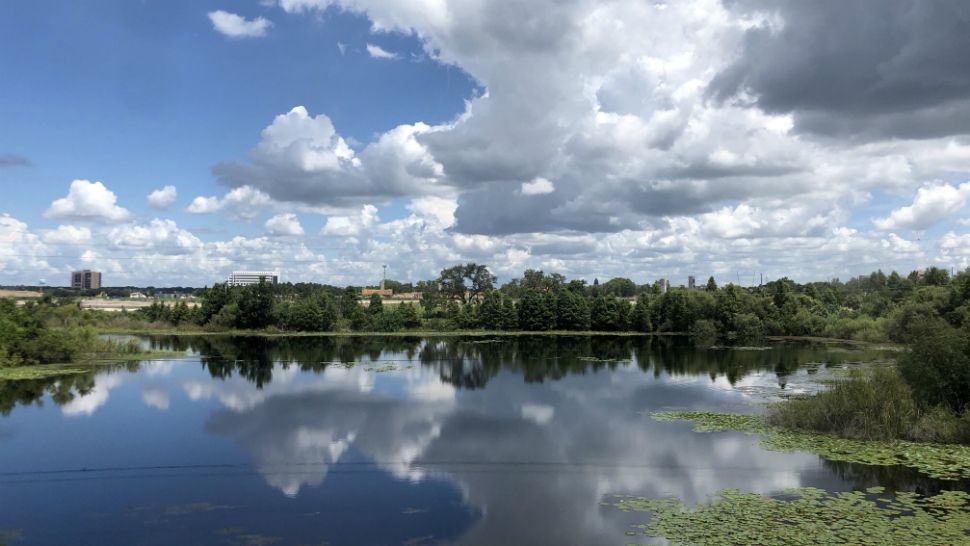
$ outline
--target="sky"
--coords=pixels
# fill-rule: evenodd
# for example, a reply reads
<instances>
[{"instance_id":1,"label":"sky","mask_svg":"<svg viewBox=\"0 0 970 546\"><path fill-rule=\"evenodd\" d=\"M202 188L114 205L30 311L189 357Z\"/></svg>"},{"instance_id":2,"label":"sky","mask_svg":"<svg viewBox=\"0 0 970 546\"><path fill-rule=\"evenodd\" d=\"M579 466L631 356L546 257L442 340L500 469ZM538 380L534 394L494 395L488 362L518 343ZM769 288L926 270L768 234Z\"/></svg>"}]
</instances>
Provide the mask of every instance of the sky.
<instances>
[{"instance_id":1,"label":"sky","mask_svg":"<svg viewBox=\"0 0 970 546\"><path fill-rule=\"evenodd\" d=\"M443 267L465 262L485 263L505 282L530 267L588 280L625 276L642 285L663 277L684 285L688 275L747 285L786 276L799 281L844 279L878 269L906 271L931 266L962 270L970 264L970 3L964 1L852 0L809 2L793 0L126 0L10 0L0 4L0 284L66 285L71 269L97 269L108 286L203 286L222 281L232 270L278 270L284 281L376 285L386 263L389 278L412 281L434 278Z\"/></svg>"}]
</instances>

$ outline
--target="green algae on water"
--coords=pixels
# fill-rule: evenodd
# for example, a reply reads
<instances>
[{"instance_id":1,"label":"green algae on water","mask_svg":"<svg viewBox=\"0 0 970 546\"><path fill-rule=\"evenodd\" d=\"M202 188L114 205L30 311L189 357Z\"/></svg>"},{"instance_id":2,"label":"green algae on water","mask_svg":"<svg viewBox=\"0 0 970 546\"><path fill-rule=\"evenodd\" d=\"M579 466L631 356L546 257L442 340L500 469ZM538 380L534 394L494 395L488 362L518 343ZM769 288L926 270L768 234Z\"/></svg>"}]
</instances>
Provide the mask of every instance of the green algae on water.
<instances>
[{"instance_id":1,"label":"green algae on water","mask_svg":"<svg viewBox=\"0 0 970 546\"><path fill-rule=\"evenodd\" d=\"M815 488L787 489L785 498L775 498L733 490L720 491L708 502L689 508L678 499L655 499L643 497L616 497L613 506L625 511L653 513L649 523L634 526L634 533L654 537L665 537L672 545L719 546L724 544L774 546L801 545L877 545L938 546L970 543L970 493L947 491L927 497L905 492L888 497L880 487L863 491L831 493Z\"/></svg>"},{"instance_id":2,"label":"green algae on water","mask_svg":"<svg viewBox=\"0 0 970 546\"><path fill-rule=\"evenodd\" d=\"M707 412L687 412L659 412L650 414L652 418L659 421L692 421L696 432L736 431L763 436L762 447L775 451L808 451L831 460L878 466L889 466L900 465L913 468L933 478L948 480L970 478L970 445L920 443L905 441L873 441L849 439L823 434L790 430L767 425L763 416Z\"/></svg>"}]
</instances>

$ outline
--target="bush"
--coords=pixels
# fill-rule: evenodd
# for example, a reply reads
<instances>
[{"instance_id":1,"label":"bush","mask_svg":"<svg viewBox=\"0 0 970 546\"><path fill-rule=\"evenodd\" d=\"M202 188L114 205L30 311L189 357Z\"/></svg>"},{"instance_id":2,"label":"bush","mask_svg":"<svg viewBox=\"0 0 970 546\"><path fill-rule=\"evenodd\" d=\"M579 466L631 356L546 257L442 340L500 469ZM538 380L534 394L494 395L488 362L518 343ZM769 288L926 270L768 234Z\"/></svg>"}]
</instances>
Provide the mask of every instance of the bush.
<instances>
[{"instance_id":1,"label":"bush","mask_svg":"<svg viewBox=\"0 0 970 546\"><path fill-rule=\"evenodd\" d=\"M690 332L694 344L700 347L710 347L716 343L718 331L717 325L713 321L702 319L694 322Z\"/></svg>"},{"instance_id":2,"label":"bush","mask_svg":"<svg viewBox=\"0 0 970 546\"><path fill-rule=\"evenodd\" d=\"M951 327L941 319L935 319L914 330L914 340L912 346L900 359L899 364L902 375L912 387L917 400L924 406L933 406L940 405L953 412L960 413L970 408L970 339L960 331Z\"/></svg>"},{"instance_id":3,"label":"bush","mask_svg":"<svg viewBox=\"0 0 970 546\"><path fill-rule=\"evenodd\" d=\"M867 372L855 370L848 379L837 382L831 389L811 396L797 397L774 406L767 417L770 424L787 428L835 434L843 437L870 440L887 440L907 437L917 419L917 408L910 388L896 368L877 368Z\"/></svg>"}]
</instances>

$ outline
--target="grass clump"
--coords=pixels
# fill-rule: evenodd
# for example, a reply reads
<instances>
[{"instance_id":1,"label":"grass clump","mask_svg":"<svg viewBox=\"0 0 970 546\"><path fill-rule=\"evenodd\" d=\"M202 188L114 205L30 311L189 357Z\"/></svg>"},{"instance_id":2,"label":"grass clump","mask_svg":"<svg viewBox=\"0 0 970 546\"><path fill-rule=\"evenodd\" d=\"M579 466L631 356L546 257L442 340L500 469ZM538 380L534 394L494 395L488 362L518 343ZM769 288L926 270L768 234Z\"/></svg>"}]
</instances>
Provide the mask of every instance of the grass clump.
<instances>
[{"instance_id":1,"label":"grass clump","mask_svg":"<svg viewBox=\"0 0 970 546\"><path fill-rule=\"evenodd\" d=\"M781 499L733 490L721 491L710 501L689 509L680 500L637 497L618 497L613 506L625 511L648 512L652 514L650 523L635 526L636 532L651 537L665 537L672 545L719 546L724 544L773 546L792 545L871 545L904 544L911 546L937 546L947 544L967 544L970 539L970 494L950 490L928 498L912 493L900 493L892 497L885 495L883 488L872 488L865 491L830 493L814 488L786 489L787 499Z\"/></svg>"},{"instance_id":2,"label":"grass clump","mask_svg":"<svg viewBox=\"0 0 970 546\"><path fill-rule=\"evenodd\" d=\"M884 367L870 370L851 370L847 378L833 382L831 388L814 395L790 398L785 402L773 406L768 415L768 423L773 426L832 434L847 438L869 440L887 440L907 438L918 417L918 411L911 389L894 367Z\"/></svg>"}]
</instances>

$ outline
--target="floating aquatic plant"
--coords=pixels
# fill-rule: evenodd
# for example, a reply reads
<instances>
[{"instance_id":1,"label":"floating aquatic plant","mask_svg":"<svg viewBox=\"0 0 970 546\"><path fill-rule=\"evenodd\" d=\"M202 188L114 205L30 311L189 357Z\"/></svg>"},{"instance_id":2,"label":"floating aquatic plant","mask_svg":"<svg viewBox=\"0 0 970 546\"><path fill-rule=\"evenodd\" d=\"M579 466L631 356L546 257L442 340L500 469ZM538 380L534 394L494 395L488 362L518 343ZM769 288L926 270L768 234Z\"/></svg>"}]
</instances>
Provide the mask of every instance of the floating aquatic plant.
<instances>
[{"instance_id":1,"label":"floating aquatic plant","mask_svg":"<svg viewBox=\"0 0 970 546\"><path fill-rule=\"evenodd\" d=\"M365 371L372 372L380 373L385 372L395 371L399 369L397 365L386 365L376 368L365 368Z\"/></svg>"},{"instance_id":2,"label":"floating aquatic plant","mask_svg":"<svg viewBox=\"0 0 970 546\"><path fill-rule=\"evenodd\" d=\"M815 488L786 489L786 498L774 498L733 490L720 491L708 502L689 508L678 499L654 499L643 497L617 497L612 504L623 511L652 512L650 523L634 526L633 534L666 538L672 545L719 546L724 544L773 546L794 545L877 545L938 546L970 543L970 493L946 491L934 496L925 497L912 493L899 493L894 496L885 495L883 488L871 488L864 491L831 493Z\"/></svg>"},{"instance_id":3,"label":"floating aquatic plant","mask_svg":"<svg viewBox=\"0 0 970 546\"><path fill-rule=\"evenodd\" d=\"M903 441L872 441L848 439L822 434L789 430L767 425L763 416L722 413L685 411L681 412L659 412L650 414L652 418L659 421L671 421L684 420L693 422L695 432L737 431L764 436L762 447L776 451L805 451L814 453L831 460L881 466L902 465L916 469L933 478L950 480L970 477L970 446L951 444L938 444Z\"/></svg>"}]
</instances>

